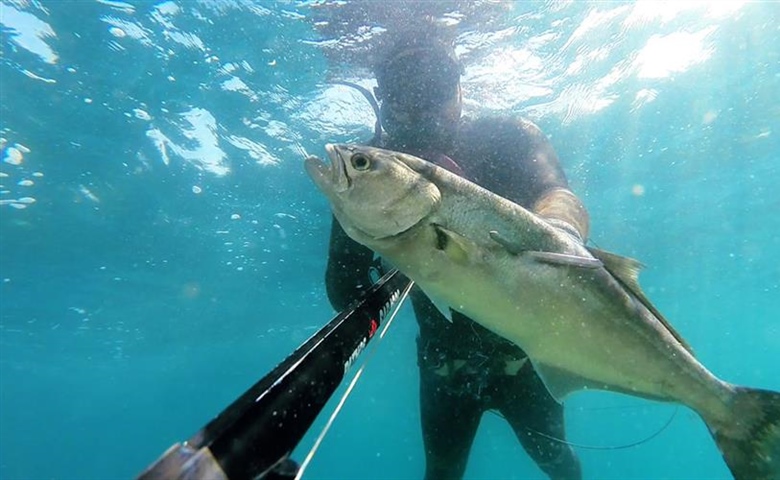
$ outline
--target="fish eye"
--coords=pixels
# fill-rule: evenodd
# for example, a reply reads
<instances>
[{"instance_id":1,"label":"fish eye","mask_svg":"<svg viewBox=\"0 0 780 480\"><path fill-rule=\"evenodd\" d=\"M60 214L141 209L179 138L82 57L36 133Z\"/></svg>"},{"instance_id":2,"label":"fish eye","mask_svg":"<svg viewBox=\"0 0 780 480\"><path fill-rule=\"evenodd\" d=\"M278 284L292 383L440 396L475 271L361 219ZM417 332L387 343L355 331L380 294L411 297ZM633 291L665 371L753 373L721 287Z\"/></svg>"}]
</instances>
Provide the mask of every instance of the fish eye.
<instances>
[{"instance_id":1,"label":"fish eye","mask_svg":"<svg viewBox=\"0 0 780 480\"><path fill-rule=\"evenodd\" d=\"M370 162L369 158L365 155L360 153L356 153L351 156L350 160L353 167L354 168L359 171L363 171L367 170L370 166Z\"/></svg>"}]
</instances>

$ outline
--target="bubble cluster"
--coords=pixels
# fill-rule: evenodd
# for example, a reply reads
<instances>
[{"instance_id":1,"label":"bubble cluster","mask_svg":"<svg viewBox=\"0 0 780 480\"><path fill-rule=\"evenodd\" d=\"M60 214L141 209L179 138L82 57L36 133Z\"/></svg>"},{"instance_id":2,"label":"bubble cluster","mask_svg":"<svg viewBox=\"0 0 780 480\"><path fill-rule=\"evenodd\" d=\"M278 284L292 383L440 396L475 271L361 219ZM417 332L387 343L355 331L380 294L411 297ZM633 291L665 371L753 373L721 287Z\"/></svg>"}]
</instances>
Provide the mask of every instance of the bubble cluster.
<instances>
[{"instance_id":1,"label":"bubble cluster","mask_svg":"<svg viewBox=\"0 0 780 480\"><path fill-rule=\"evenodd\" d=\"M41 178L45 175L41 172L28 173L25 169L25 154L32 152L29 148L19 143L11 143L5 138L0 138L0 143L2 163L0 165L3 169L0 173L0 207L7 206L19 210L24 209L36 202L35 198L29 195L30 188L34 186L36 182L27 177Z\"/></svg>"}]
</instances>

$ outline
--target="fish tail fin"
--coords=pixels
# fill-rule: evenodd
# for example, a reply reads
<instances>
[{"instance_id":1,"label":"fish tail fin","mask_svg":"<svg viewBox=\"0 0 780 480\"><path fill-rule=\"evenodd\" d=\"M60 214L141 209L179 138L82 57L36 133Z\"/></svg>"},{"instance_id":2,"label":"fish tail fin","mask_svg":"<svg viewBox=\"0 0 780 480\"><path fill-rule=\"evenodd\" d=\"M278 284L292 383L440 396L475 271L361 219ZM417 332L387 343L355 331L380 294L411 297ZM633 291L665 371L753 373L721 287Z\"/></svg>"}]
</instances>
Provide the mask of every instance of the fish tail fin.
<instances>
[{"instance_id":1,"label":"fish tail fin","mask_svg":"<svg viewBox=\"0 0 780 480\"><path fill-rule=\"evenodd\" d=\"M731 414L726 422L707 422L711 432L728 466L736 480L780 480L780 393L766 390L737 387L731 403Z\"/></svg>"}]
</instances>

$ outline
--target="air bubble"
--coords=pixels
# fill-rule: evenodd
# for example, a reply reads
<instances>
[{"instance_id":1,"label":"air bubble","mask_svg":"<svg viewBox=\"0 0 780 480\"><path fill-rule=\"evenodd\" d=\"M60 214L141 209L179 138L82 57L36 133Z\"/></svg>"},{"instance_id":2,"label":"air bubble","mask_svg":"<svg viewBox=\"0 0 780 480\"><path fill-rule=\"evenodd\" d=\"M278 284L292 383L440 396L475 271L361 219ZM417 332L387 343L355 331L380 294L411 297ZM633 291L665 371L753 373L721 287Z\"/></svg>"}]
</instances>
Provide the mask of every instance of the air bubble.
<instances>
[{"instance_id":1,"label":"air bubble","mask_svg":"<svg viewBox=\"0 0 780 480\"><path fill-rule=\"evenodd\" d=\"M126 32L120 28L115 26L109 29L109 33L118 38L122 38L126 37Z\"/></svg>"},{"instance_id":2,"label":"air bubble","mask_svg":"<svg viewBox=\"0 0 780 480\"><path fill-rule=\"evenodd\" d=\"M22 164L23 160L23 154L21 150L17 148L13 147L9 147L6 151L5 157L3 159L4 162L13 165L18 165Z\"/></svg>"}]
</instances>

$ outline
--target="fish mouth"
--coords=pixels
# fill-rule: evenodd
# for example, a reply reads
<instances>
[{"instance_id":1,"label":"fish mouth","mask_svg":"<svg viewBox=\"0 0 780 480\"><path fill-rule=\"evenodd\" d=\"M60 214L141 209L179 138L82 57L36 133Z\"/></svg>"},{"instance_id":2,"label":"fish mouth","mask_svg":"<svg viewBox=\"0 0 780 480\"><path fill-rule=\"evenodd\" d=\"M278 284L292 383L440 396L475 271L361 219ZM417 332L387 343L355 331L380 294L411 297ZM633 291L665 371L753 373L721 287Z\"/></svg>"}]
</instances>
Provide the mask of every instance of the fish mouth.
<instances>
[{"instance_id":1,"label":"fish mouth","mask_svg":"<svg viewBox=\"0 0 780 480\"><path fill-rule=\"evenodd\" d=\"M329 189L331 173L332 169L319 158L315 156L310 156L305 159L304 164L305 169L310 178L312 179L317 187L324 192L327 192Z\"/></svg>"},{"instance_id":2,"label":"fish mouth","mask_svg":"<svg viewBox=\"0 0 780 480\"><path fill-rule=\"evenodd\" d=\"M347 190L351 185L351 180L348 174L346 166L346 161L342 155L341 150L335 144L326 144L325 148L330 158L332 166L332 177L336 191L340 193Z\"/></svg>"},{"instance_id":3,"label":"fish mouth","mask_svg":"<svg viewBox=\"0 0 780 480\"><path fill-rule=\"evenodd\" d=\"M308 157L305 161L305 169L317 186L326 193L342 193L349 189L351 182L347 172L346 163L337 146L333 144L326 144L325 148L331 163L330 166L317 157Z\"/></svg>"}]
</instances>

